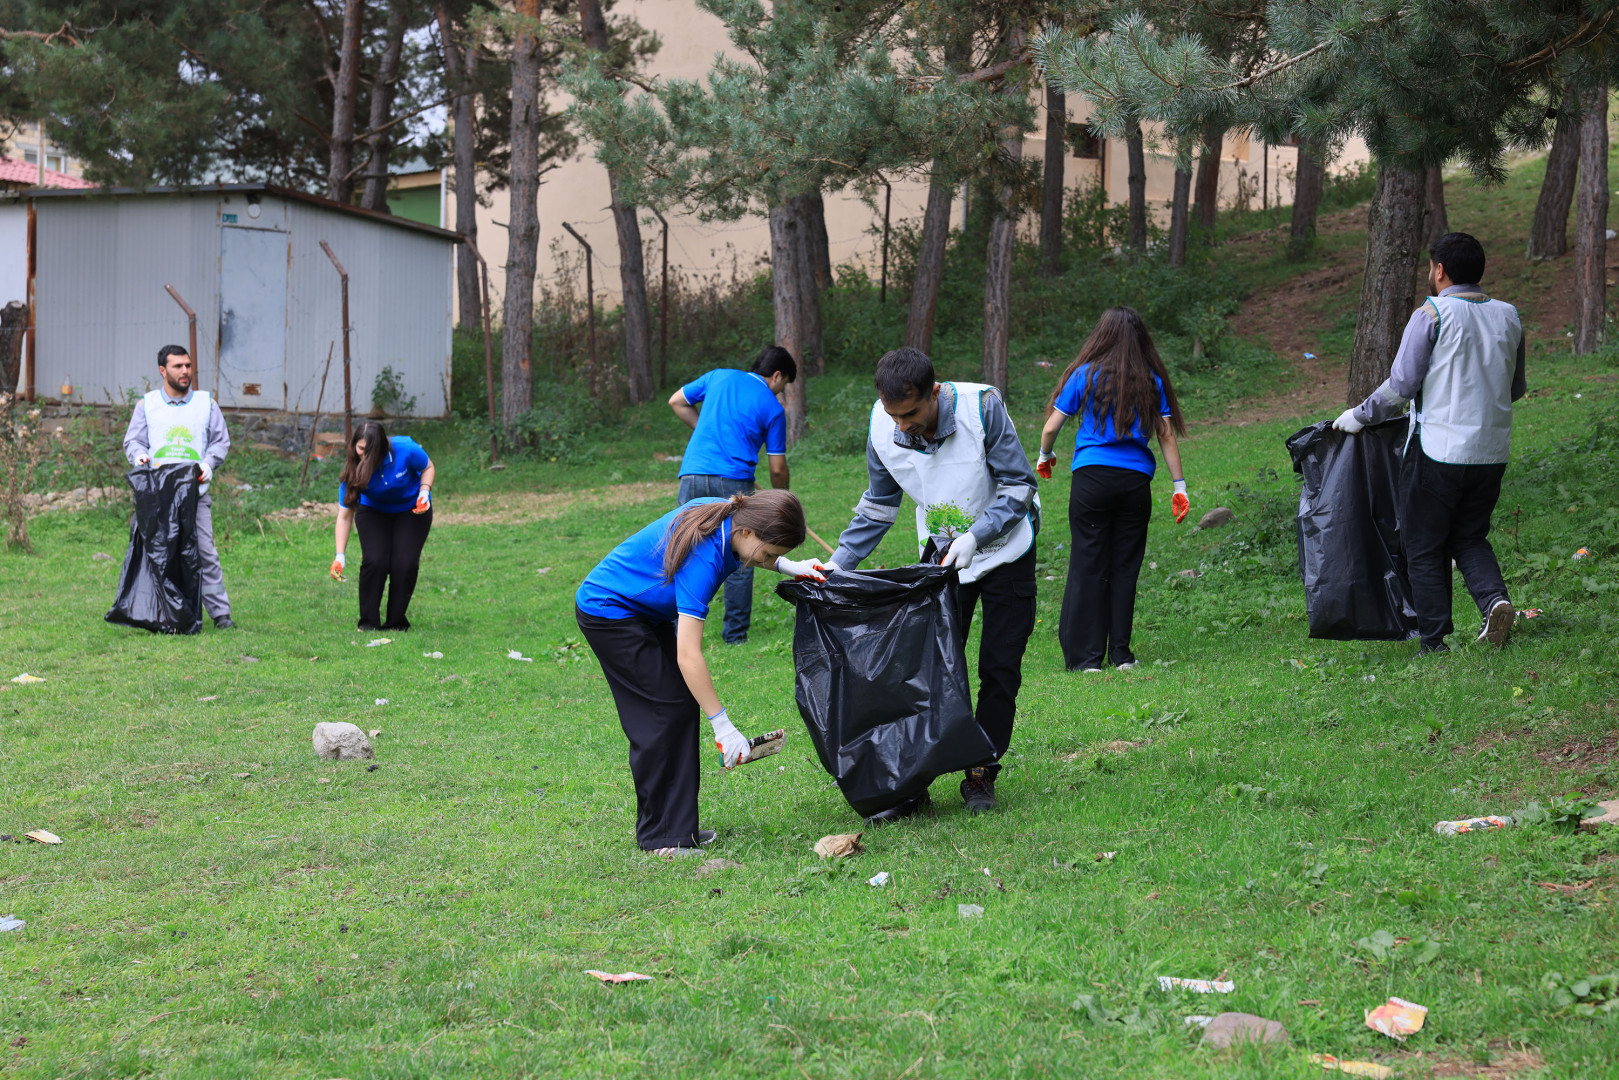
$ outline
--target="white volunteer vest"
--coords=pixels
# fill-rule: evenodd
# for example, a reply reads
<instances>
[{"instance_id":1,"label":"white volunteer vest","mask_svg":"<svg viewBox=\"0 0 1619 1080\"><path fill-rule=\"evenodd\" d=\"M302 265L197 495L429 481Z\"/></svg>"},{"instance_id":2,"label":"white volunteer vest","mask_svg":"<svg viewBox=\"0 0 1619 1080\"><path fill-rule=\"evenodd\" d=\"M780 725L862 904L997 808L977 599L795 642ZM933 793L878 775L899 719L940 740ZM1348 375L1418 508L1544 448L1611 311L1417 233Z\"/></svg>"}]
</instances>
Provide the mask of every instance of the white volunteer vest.
<instances>
[{"instance_id":1,"label":"white volunteer vest","mask_svg":"<svg viewBox=\"0 0 1619 1080\"><path fill-rule=\"evenodd\" d=\"M1504 463L1509 459L1512 416L1511 393L1518 346L1523 334L1517 310L1510 304L1494 299L1471 300L1455 295L1427 299L1438 314L1438 334L1413 419L1419 427L1422 452L1436 461L1465 465Z\"/></svg>"},{"instance_id":2,"label":"white volunteer vest","mask_svg":"<svg viewBox=\"0 0 1619 1080\"><path fill-rule=\"evenodd\" d=\"M869 439L881 463L915 504L919 555L930 537L937 537L945 547L955 537L965 533L995 499L996 487L988 466L980 398L994 388L982 384L950 383L955 393L955 432L943 441L935 452L927 454L900 446L894 442L895 425L879 401L873 404ZM962 582L974 582L995 568L1018 559L1031 549L1035 536L1028 514L1004 535L980 547L971 565L959 574Z\"/></svg>"},{"instance_id":3,"label":"white volunteer vest","mask_svg":"<svg viewBox=\"0 0 1619 1080\"><path fill-rule=\"evenodd\" d=\"M168 402L160 390L153 390L144 396L151 461L154 466L183 463L201 464L207 444L207 431L212 402L209 393L199 390L193 391L190 400L182 404Z\"/></svg>"}]
</instances>

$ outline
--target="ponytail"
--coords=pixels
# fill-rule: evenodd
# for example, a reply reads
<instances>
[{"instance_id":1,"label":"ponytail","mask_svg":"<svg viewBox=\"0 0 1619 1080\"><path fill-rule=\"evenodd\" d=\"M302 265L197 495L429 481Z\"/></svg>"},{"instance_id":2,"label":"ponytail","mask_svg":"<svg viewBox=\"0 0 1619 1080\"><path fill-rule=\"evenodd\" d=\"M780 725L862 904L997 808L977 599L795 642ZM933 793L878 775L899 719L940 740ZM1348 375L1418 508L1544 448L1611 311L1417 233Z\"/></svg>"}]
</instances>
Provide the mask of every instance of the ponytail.
<instances>
[{"instance_id":1,"label":"ponytail","mask_svg":"<svg viewBox=\"0 0 1619 1080\"><path fill-rule=\"evenodd\" d=\"M727 519L733 519L733 528L748 528L765 544L792 549L800 545L808 532L801 501L789 491L770 489L751 495L736 495L723 502L705 503L689 506L677 515L667 535L663 564L665 581L671 581L697 544L713 535Z\"/></svg>"}]
</instances>

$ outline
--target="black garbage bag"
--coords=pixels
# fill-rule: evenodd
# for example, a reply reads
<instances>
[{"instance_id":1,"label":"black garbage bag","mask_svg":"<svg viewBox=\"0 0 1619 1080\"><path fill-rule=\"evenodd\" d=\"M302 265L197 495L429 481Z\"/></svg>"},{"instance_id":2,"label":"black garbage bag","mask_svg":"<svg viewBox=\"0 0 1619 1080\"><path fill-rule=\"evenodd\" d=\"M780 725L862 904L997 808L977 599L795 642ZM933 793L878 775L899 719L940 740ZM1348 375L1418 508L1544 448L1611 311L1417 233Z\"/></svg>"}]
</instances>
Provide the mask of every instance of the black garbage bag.
<instances>
[{"instance_id":1,"label":"black garbage bag","mask_svg":"<svg viewBox=\"0 0 1619 1080\"><path fill-rule=\"evenodd\" d=\"M891 809L921 795L935 777L992 759L994 748L974 718L967 676L963 632L957 607L957 575L953 569L918 565L889 570L836 572L826 582L796 581L778 584L777 594L797 607L794 646L797 703L821 761L853 809L864 816Z\"/></svg>"},{"instance_id":2,"label":"black garbage bag","mask_svg":"<svg viewBox=\"0 0 1619 1080\"><path fill-rule=\"evenodd\" d=\"M156 467L137 467L126 475L134 495L134 512L131 519L129 547L124 560L117 597L105 621L169 634L196 634L201 628L200 562L195 525L199 494L195 464L176 464Z\"/></svg>"},{"instance_id":3,"label":"black garbage bag","mask_svg":"<svg viewBox=\"0 0 1619 1080\"><path fill-rule=\"evenodd\" d=\"M1304 584L1310 637L1337 640L1403 640L1416 635L1416 620L1398 529L1399 476L1408 424L1405 417L1367 427L1355 436L1336 431L1325 421L1300 430L1285 442L1303 482L1297 521L1300 571Z\"/></svg>"}]
</instances>

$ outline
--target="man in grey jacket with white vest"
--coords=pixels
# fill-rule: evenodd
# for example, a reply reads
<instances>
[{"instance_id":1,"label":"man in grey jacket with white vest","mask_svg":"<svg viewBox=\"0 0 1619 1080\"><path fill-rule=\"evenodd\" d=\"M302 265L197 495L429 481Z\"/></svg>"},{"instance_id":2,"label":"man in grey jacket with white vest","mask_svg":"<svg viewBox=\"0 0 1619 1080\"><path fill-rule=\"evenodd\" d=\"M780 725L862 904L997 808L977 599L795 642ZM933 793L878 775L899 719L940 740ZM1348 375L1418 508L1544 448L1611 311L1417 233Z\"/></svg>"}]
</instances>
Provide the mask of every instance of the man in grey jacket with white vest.
<instances>
[{"instance_id":1,"label":"man in grey jacket with white vest","mask_svg":"<svg viewBox=\"0 0 1619 1080\"><path fill-rule=\"evenodd\" d=\"M877 364L874 381L880 398L872 408L867 449L868 487L828 566L851 571L870 555L896 520L905 494L915 502L919 554L932 540L939 563L957 568L963 629L970 628L975 608L982 604L978 699L974 716L994 748L994 758L967 769L960 790L968 810L974 814L996 809L995 782L1012 735L1024 652L1036 620L1035 538L1041 521L1035 474L996 388L972 383L938 383L929 357L908 346L885 354ZM917 812L930 804L924 796L867 820L888 820Z\"/></svg>"},{"instance_id":2,"label":"man in grey jacket with white vest","mask_svg":"<svg viewBox=\"0 0 1619 1080\"><path fill-rule=\"evenodd\" d=\"M1479 286L1485 267L1485 252L1474 236L1450 232L1431 243L1429 281L1431 296L1410 318L1388 378L1365 401L1339 415L1333 427L1352 434L1366 425L1397 417L1411 401L1411 427L1401 472L1400 528L1423 653L1446 653L1445 635L1451 632L1451 560L1455 563L1484 620L1476 640L1498 646L1506 643L1516 614L1487 535L1509 457L1513 405L1526 391L1524 335L1516 308L1486 295Z\"/></svg>"}]
</instances>

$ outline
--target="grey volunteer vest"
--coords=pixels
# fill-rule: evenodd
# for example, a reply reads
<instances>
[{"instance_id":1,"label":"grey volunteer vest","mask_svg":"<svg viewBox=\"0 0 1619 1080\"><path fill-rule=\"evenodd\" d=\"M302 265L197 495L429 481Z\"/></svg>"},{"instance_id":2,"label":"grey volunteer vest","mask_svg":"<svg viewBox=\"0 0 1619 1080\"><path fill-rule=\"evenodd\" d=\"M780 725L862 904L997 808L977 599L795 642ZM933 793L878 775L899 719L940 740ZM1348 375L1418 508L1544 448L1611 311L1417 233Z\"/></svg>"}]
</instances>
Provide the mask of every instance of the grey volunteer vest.
<instances>
[{"instance_id":1,"label":"grey volunteer vest","mask_svg":"<svg viewBox=\"0 0 1619 1080\"><path fill-rule=\"evenodd\" d=\"M1437 314L1438 332L1428 371L1413 413L1423 452L1433 460L1455 464L1495 464L1509 461L1512 412L1511 393L1517 353L1523 332L1515 306L1477 293L1431 297L1426 302Z\"/></svg>"}]
</instances>

